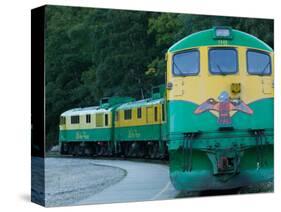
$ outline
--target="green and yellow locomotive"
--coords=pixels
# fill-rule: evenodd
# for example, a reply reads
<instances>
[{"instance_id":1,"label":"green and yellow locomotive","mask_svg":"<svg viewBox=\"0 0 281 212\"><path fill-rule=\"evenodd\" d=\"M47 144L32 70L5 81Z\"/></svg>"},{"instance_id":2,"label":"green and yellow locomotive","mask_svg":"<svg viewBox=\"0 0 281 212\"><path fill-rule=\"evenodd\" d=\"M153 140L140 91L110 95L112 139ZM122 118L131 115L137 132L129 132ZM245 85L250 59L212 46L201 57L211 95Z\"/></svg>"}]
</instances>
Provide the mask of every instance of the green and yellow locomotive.
<instances>
[{"instance_id":1,"label":"green and yellow locomotive","mask_svg":"<svg viewBox=\"0 0 281 212\"><path fill-rule=\"evenodd\" d=\"M169 48L167 55L167 109L169 140L170 175L173 185L180 190L194 190L225 189L238 187L269 180L273 178L273 50L266 44L252 35L226 27L215 27L186 37Z\"/></svg>"},{"instance_id":2,"label":"green and yellow locomotive","mask_svg":"<svg viewBox=\"0 0 281 212\"><path fill-rule=\"evenodd\" d=\"M61 147L61 154L86 155L111 155L114 148L113 138L114 134L114 112L116 108L121 104L125 102L133 101L135 99L129 98L114 97L110 98L104 98L100 101L100 105L98 106L71 109L61 114L60 121L60 128L59 139Z\"/></svg>"},{"instance_id":3,"label":"green and yellow locomotive","mask_svg":"<svg viewBox=\"0 0 281 212\"><path fill-rule=\"evenodd\" d=\"M115 140L117 147L117 153L121 152L122 155L127 156L145 157L154 158L162 158L166 157L167 151L167 147L166 143L167 137L167 130L165 106L165 99L163 98L164 92L164 87L160 86L153 89L152 98L131 102L126 103L121 105L116 109L115 114Z\"/></svg>"},{"instance_id":4,"label":"green and yellow locomotive","mask_svg":"<svg viewBox=\"0 0 281 212\"><path fill-rule=\"evenodd\" d=\"M136 99L116 97L102 99L99 106L73 109L65 112L61 115L59 140L62 154L107 156L112 155L127 157L162 158L169 156L170 176L172 182L176 189L194 191L214 189L229 189L271 180L273 176L273 100L274 96L273 81L274 77L273 64L273 50L264 42L249 34L226 27L214 27L214 28L192 34L179 41L169 48L166 57L167 62L166 85L154 88L151 98L136 101Z\"/></svg>"}]
</instances>

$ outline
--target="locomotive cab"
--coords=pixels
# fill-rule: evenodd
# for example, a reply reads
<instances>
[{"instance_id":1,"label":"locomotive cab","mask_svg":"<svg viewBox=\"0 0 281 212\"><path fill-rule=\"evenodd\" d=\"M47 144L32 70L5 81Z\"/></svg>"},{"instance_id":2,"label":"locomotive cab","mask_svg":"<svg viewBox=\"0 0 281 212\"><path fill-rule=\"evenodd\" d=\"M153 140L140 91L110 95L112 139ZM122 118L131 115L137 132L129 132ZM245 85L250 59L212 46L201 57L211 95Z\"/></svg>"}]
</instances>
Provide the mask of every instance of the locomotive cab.
<instances>
[{"instance_id":1,"label":"locomotive cab","mask_svg":"<svg viewBox=\"0 0 281 212\"><path fill-rule=\"evenodd\" d=\"M192 34L181 40L169 48L167 55L167 96L169 143L169 152L171 168L171 179L176 188L184 190L221 189L237 187L270 179L273 175L272 167L273 163L273 58L273 50L266 44L257 38L246 33L226 27L215 27L211 29ZM256 152L255 148L264 148L263 151ZM259 173L254 171L261 168Z\"/></svg>"},{"instance_id":2,"label":"locomotive cab","mask_svg":"<svg viewBox=\"0 0 281 212\"><path fill-rule=\"evenodd\" d=\"M257 49L259 45L253 46L243 46L236 40L243 35L245 39L253 39L253 37L241 32L233 30L229 28L215 28L204 33L204 35L197 39L202 39L206 37L206 33L210 36L209 40L199 46L188 46L195 41L196 33L171 47L168 55L167 90L167 100L188 101L194 106L192 115L182 114L181 118L189 117L194 124L188 126L184 129L177 129L186 132L195 132L202 131L202 127L206 130L211 131L225 128L246 129L263 129L266 124L270 125L272 110L257 110L254 112L248 104L253 104L252 107L260 107L269 108L266 102L254 104L260 99L271 99L273 95L273 73L272 66L273 62L272 51L265 43L262 49ZM209 126L205 126L204 119L213 120L210 116L217 116L217 123L210 123ZM242 123L235 117L235 113L241 115L243 119ZM250 116L259 116L259 118L253 118ZM184 44L187 48L181 48ZM264 116L266 112L268 116Z\"/></svg>"}]
</instances>

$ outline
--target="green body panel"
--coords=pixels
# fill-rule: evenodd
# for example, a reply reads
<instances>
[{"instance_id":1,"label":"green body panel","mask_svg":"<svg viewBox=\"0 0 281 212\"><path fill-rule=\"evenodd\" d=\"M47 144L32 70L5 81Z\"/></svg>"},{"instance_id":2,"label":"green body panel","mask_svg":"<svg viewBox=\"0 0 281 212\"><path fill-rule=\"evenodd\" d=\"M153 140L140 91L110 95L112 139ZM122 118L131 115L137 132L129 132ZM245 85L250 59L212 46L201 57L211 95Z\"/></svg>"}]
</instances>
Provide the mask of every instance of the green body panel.
<instances>
[{"instance_id":1,"label":"green body panel","mask_svg":"<svg viewBox=\"0 0 281 212\"><path fill-rule=\"evenodd\" d=\"M161 134L162 140L163 140L167 141L168 139L168 135L167 122L163 123L161 125Z\"/></svg>"},{"instance_id":2,"label":"green body panel","mask_svg":"<svg viewBox=\"0 0 281 212\"><path fill-rule=\"evenodd\" d=\"M201 114L194 114L194 112L198 106L198 105L191 102L183 101L169 101L168 104L169 130L171 135L176 133L189 132L197 132L201 131L206 132L214 132L218 130L219 126L217 122L218 117L211 113L207 111ZM273 98L268 98L266 99L261 99L251 103L247 105L254 111L252 115L247 114L242 112L237 112L231 117L232 121L232 127L236 130L262 129L273 129Z\"/></svg>"},{"instance_id":3,"label":"green body panel","mask_svg":"<svg viewBox=\"0 0 281 212\"><path fill-rule=\"evenodd\" d=\"M112 129L110 128L104 128L96 129L98 128L94 129L87 129L67 130L61 130L59 134L59 141L62 142L86 142L105 141L111 141L112 137Z\"/></svg>"},{"instance_id":4,"label":"green body panel","mask_svg":"<svg viewBox=\"0 0 281 212\"><path fill-rule=\"evenodd\" d=\"M231 173L222 175L214 174L214 163L217 163L216 159L212 161L208 154L214 154L216 153L194 149L192 152L192 162L191 160L192 167L191 171L183 170L184 164L188 157L188 152L184 156L182 148L169 151L170 165L170 177L172 182L176 189L181 190L195 191L204 190L215 190L235 188L272 180L274 175L273 172L273 144L268 144L263 146L262 162L258 167L257 162L257 153L255 145L246 149L236 149L240 156L239 172L235 174Z\"/></svg>"},{"instance_id":5,"label":"green body panel","mask_svg":"<svg viewBox=\"0 0 281 212\"><path fill-rule=\"evenodd\" d=\"M206 132L206 133L201 132L197 138L193 141L192 148L195 149L212 151L219 148L222 149L226 149L239 147L239 148L243 149L251 147L256 144L256 138L247 130L242 131L233 131L219 132L219 131L211 133ZM182 146L184 141L184 134L176 134L174 135L170 135L170 139L168 145L169 151L176 150ZM274 140L273 133L273 129L269 129L264 131L264 135L266 136L266 144L273 144Z\"/></svg>"},{"instance_id":6,"label":"green body panel","mask_svg":"<svg viewBox=\"0 0 281 212\"><path fill-rule=\"evenodd\" d=\"M240 112L236 112L232 117L232 122L233 130L221 131L217 122L217 117L208 111L201 114L193 114L198 105L190 102L182 101L172 101L168 102L169 132L169 141L168 145L170 164L170 174L171 180L176 189L194 191L212 189L225 189L238 187L261 182L267 181L273 178L273 145L274 141L273 130L273 98L263 99L253 102L247 105L255 112L251 115ZM238 172L232 173L218 174L218 160L221 156L233 158L237 157L239 162ZM262 145L257 147L257 137L253 135L250 130L263 129L263 136L258 138ZM184 133L195 133L198 135L191 140L184 137Z\"/></svg>"},{"instance_id":7,"label":"green body panel","mask_svg":"<svg viewBox=\"0 0 281 212\"><path fill-rule=\"evenodd\" d=\"M163 125L158 124L155 124L151 125L147 125L128 127L119 127L115 128L115 138L117 142L128 141L158 141L165 140L167 139L167 135L166 124L161 124Z\"/></svg>"},{"instance_id":8,"label":"green body panel","mask_svg":"<svg viewBox=\"0 0 281 212\"><path fill-rule=\"evenodd\" d=\"M159 125L159 124L153 125L138 126L130 127L123 127L115 128L114 133L114 139L113 134L112 128L93 129L61 130L59 136L59 142L81 142L104 141L112 141L113 138L115 142L130 141L149 141L156 140L158 141L167 139L167 133L166 124Z\"/></svg>"},{"instance_id":9,"label":"green body panel","mask_svg":"<svg viewBox=\"0 0 281 212\"><path fill-rule=\"evenodd\" d=\"M255 48L263 50L272 52L272 50L267 44L255 37L249 34L236 30L232 30L232 39L228 40L214 39L214 29L210 29L208 30L202 31L193 34L184 38L170 47L168 51L170 52L174 52L182 50L188 48L203 46L210 46L225 45L225 42L227 42L227 45L244 46L252 48Z\"/></svg>"}]
</instances>

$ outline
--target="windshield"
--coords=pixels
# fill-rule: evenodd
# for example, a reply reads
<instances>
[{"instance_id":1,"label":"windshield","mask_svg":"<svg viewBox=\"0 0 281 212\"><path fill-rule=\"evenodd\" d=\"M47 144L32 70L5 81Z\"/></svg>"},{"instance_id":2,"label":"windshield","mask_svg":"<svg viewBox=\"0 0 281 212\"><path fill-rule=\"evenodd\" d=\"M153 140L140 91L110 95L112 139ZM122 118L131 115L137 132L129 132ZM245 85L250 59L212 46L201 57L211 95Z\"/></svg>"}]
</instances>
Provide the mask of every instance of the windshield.
<instances>
[{"instance_id":1,"label":"windshield","mask_svg":"<svg viewBox=\"0 0 281 212\"><path fill-rule=\"evenodd\" d=\"M174 75L181 76L195 75L199 73L199 51L197 50L189 50L191 51L182 52L175 55L174 54L173 61L173 71Z\"/></svg>"},{"instance_id":2,"label":"windshield","mask_svg":"<svg viewBox=\"0 0 281 212\"><path fill-rule=\"evenodd\" d=\"M216 74L223 74L221 75L232 74L237 73L238 69L237 55L237 51L233 48L217 48L213 49L210 49L209 52L209 69L211 73Z\"/></svg>"},{"instance_id":3,"label":"windshield","mask_svg":"<svg viewBox=\"0 0 281 212\"><path fill-rule=\"evenodd\" d=\"M270 56L266 53L261 52L252 50L248 50L247 53L247 66L248 72L249 74L260 75L267 75L271 74L271 63Z\"/></svg>"}]
</instances>

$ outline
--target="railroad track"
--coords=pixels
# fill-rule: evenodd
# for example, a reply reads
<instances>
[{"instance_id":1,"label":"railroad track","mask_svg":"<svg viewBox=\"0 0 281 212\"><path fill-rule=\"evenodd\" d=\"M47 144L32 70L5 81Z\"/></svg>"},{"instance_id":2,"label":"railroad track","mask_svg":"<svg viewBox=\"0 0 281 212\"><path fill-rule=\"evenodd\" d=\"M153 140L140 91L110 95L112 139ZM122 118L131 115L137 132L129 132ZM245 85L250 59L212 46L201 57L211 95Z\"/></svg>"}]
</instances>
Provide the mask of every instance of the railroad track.
<instances>
[{"instance_id":1,"label":"railroad track","mask_svg":"<svg viewBox=\"0 0 281 212\"><path fill-rule=\"evenodd\" d=\"M168 166L168 160L166 159L153 159L143 158L131 157L125 158L125 157L107 156L108 157L102 156L78 156L66 155L62 155L56 152L48 152L46 155L46 157L52 158L70 158L87 159L104 160L118 160L125 161L142 162L152 163L163 164L167 164Z\"/></svg>"}]
</instances>

